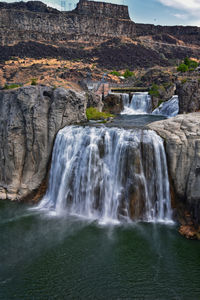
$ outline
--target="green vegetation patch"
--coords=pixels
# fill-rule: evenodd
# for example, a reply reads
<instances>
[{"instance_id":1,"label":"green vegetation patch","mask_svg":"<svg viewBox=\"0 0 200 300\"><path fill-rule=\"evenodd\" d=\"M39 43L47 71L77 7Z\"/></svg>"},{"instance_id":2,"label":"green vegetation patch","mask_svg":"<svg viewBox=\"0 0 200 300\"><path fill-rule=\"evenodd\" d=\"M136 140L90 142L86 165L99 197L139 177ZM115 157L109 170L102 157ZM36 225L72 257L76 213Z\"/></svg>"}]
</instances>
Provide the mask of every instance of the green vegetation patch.
<instances>
[{"instance_id":1,"label":"green vegetation patch","mask_svg":"<svg viewBox=\"0 0 200 300\"><path fill-rule=\"evenodd\" d=\"M111 72L110 73L110 74L118 77L122 76L121 73L115 70Z\"/></svg>"},{"instance_id":2,"label":"green vegetation patch","mask_svg":"<svg viewBox=\"0 0 200 300\"><path fill-rule=\"evenodd\" d=\"M159 86L155 84L154 83L149 91L149 95L151 96L158 97L160 96L159 91Z\"/></svg>"},{"instance_id":3,"label":"green vegetation patch","mask_svg":"<svg viewBox=\"0 0 200 300\"><path fill-rule=\"evenodd\" d=\"M127 69L124 73L123 76L126 78L132 77L136 75L131 71Z\"/></svg>"},{"instance_id":4,"label":"green vegetation patch","mask_svg":"<svg viewBox=\"0 0 200 300\"><path fill-rule=\"evenodd\" d=\"M32 78L31 81L31 85L37 85L37 79L36 78Z\"/></svg>"},{"instance_id":5,"label":"green vegetation patch","mask_svg":"<svg viewBox=\"0 0 200 300\"><path fill-rule=\"evenodd\" d=\"M127 78L135 76L134 72L133 72L128 69L123 73L123 74L115 70L109 73L111 74L118 77L123 76L125 78Z\"/></svg>"},{"instance_id":6,"label":"green vegetation patch","mask_svg":"<svg viewBox=\"0 0 200 300\"><path fill-rule=\"evenodd\" d=\"M18 84L9 84L11 85L5 84L4 88L3 89L5 90L17 88L22 86Z\"/></svg>"},{"instance_id":7,"label":"green vegetation patch","mask_svg":"<svg viewBox=\"0 0 200 300\"><path fill-rule=\"evenodd\" d=\"M100 120L104 119L103 120L107 119L111 117L114 117L114 115L107 113L103 112L99 112L96 108L92 107L88 108L86 111L86 115L88 120Z\"/></svg>"},{"instance_id":8,"label":"green vegetation patch","mask_svg":"<svg viewBox=\"0 0 200 300\"><path fill-rule=\"evenodd\" d=\"M185 72L189 71L193 71L198 67L198 63L194 60L190 59L187 57L183 60L185 61L183 62L178 66L177 71L180 72L184 73Z\"/></svg>"}]
</instances>

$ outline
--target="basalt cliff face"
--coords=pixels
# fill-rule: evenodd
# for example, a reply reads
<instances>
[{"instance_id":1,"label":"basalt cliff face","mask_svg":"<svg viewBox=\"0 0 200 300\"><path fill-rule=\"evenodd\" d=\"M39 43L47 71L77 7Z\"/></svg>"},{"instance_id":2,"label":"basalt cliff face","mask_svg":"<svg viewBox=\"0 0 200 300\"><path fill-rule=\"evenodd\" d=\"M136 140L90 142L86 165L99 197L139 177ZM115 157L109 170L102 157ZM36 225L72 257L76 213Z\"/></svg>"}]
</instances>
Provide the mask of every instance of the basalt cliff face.
<instances>
[{"instance_id":1,"label":"basalt cliff face","mask_svg":"<svg viewBox=\"0 0 200 300\"><path fill-rule=\"evenodd\" d=\"M48 171L48 165L50 158L55 137L59 129L67 125L80 122L85 120L85 111L87 103L86 98L83 94L76 93L71 90L66 90L62 88L55 89L43 86L29 86L17 90L0 92L0 185L0 199L22 200L31 194L34 196L34 191L38 190L45 178Z\"/></svg>"},{"instance_id":2,"label":"basalt cliff face","mask_svg":"<svg viewBox=\"0 0 200 300\"><path fill-rule=\"evenodd\" d=\"M93 62L104 68L121 68L150 67L155 65L168 66L177 59L181 59L187 56L198 57L200 54L199 43L200 45L200 28L196 27L171 26L157 26L145 24L136 24L130 19L127 6L100 2L88 1L79 1L75 10L68 12L63 12L48 7L40 1L31 1L26 3L21 2L12 4L0 3L0 60L4 61L14 56L39 58L37 57L58 57L70 59L80 59L86 62Z\"/></svg>"},{"instance_id":3,"label":"basalt cliff face","mask_svg":"<svg viewBox=\"0 0 200 300\"><path fill-rule=\"evenodd\" d=\"M64 43L78 40L79 42L86 41L92 42L105 40L110 37L117 37L124 36L131 37L135 35L135 24L130 20L127 7L123 6L106 3L80 1L77 6L76 9L71 12L62 12L48 7L43 3L35 1L35 2L7 4L3 3L0 6L0 44L4 46L13 45L19 42L26 41L36 41L52 43Z\"/></svg>"},{"instance_id":4,"label":"basalt cliff face","mask_svg":"<svg viewBox=\"0 0 200 300\"><path fill-rule=\"evenodd\" d=\"M199 231L198 226L200 223L200 113L193 113L185 115L185 114L166 120L153 123L147 126L154 130L164 139L168 163L169 175L171 179L171 183L174 199L174 205L180 209L180 205L183 205L184 209L187 209L192 219L184 220L183 225L196 226Z\"/></svg>"}]
</instances>

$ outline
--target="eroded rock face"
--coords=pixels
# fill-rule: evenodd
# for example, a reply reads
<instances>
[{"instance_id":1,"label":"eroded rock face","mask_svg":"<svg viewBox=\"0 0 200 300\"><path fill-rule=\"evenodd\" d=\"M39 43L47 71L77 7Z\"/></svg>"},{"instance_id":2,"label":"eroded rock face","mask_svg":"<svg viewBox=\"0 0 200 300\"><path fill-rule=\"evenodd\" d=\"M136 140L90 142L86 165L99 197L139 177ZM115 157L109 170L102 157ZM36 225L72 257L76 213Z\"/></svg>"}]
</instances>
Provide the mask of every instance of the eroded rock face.
<instances>
[{"instance_id":1,"label":"eroded rock face","mask_svg":"<svg viewBox=\"0 0 200 300\"><path fill-rule=\"evenodd\" d=\"M155 130L165 141L169 172L175 193L176 201L181 201L189 210L192 215L193 220L200 225L200 113L193 113L186 115L180 115L170 119L157 122L148 125L151 129Z\"/></svg>"},{"instance_id":2,"label":"eroded rock face","mask_svg":"<svg viewBox=\"0 0 200 300\"><path fill-rule=\"evenodd\" d=\"M26 197L40 186L48 171L48 165L50 158L55 137L59 129L67 125L80 122L85 120L85 113L87 102L85 95L73 92L72 90L67 90L60 88L54 90L50 87L38 86L31 86L21 88L17 90L0 92L0 185L0 199L20 200Z\"/></svg>"},{"instance_id":3,"label":"eroded rock face","mask_svg":"<svg viewBox=\"0 0 200 300\"><path fill-rule=\"evenodd\" d=\"M120 114L123 109L123 102L122 95L120 94L108 94L105 98L103 102L104 102L104 105L103 110L112 114Z\"/></svg>"},{"instance_id":4,"label":"eroded rock face","mask_svg":"<svg viewBox=\"0 0 200 300\"><path fill-rule=\"evenodd\" d=\"M180 114L185 113L195 112L200 111L200 84L199 80L188 80L188 81L180 83L177 84L177 93L179 97L179 104L180 108L179 112Z\"/></svg>"}]
</instances>

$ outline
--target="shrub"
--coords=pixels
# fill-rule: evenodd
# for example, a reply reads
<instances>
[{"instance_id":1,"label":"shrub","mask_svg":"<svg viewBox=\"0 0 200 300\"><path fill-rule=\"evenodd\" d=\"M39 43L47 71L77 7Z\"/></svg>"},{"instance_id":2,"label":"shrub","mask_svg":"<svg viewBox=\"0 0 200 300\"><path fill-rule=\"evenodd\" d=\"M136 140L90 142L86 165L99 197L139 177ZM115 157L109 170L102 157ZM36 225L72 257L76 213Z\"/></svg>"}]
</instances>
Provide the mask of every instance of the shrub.
<instances>
[{"instance_id":1,"label":"shrub","mask_svg":"<svg viewBox=\"0 0 200 300\"><path fill-rule=\"evenodd\" d=\"M190 59L187 57L183 60L185 61L179 65L177 69L177 71L182 72L193 71L198 67L198 63L194 60Z\"/></svg>"},{"instance_id":2,"label":"shrub","mask_svg":"<svg viewBox=\"0 0 200 300\"><path fill-rule=\"evenodd\" d=\"M133 77L134 75L134 73L127 69L124 73L123 76L126 78Z\"/></svg>"},{"instance_id":3,"label":"shrub","mask_svg":"<svg viewBox=\"0 0 200 300\"><path fill-rule=\"evenodd\" d=\"M113 117L113 115L108 113L103 112L99 112L96 108L92 107L88 108L86 111L86 115L88 120L95 120L106 119L110 117Z\"/></svg>"},{"instance_id":4,"label":"shrub","mask_svg":"<svg viewBox=\"0 0 200 300\"><path fill-rule=\"evenodd\" d=\"M36 78L32 78L31 81L31 85L37 85L37 79Z\"/></svg>"},{"instance_id":5,"label":"shrub","mask_svg":"<svg viewBox=\"0 0 200 300\"><path fill-rule=\"evenodd\" d=\"M109 73L111 74L118 77L122 75L117 71L115 70Z\"/></svg>"},{"instance_id":6,"label":"shrub","mask_svg":"<svg viewBox=\"0 0 200 300\"><path fill-rule=\"evenodd\" d=\"M178 72L183 72L183 73L188 71L189 67L188 69L188 65L182 63L182 64L179 65L177 69Z\"/></svg>"},{"instance_id":7,"label":"shrub","mask_svg":"<svg viewBox=\"0 0 200 300\"><path fill-rule=\"evenodd\" d=\"M160 96L159 91L159 86L155 84L153 84L149 92L150 97L151 96L158 97Z\"/></svg>"},{"instance_id":8,"label":"shrub","mask_svg":"<svg viewBox=\"0 0 200 300\"><path fill-rule=\"evenodd\" d=\"M12 89L20 87L22 85L16 84L9 84L11 85L5 84L4 88L2 89L9 90L7 89Z\"/></svg>"},{"instance_id":9,"label":"shrub","mask_svg":"<svg viewBox=\"0 0 200 300\"><path fill-rule=\"evenodd\" d=\"M188 66L190 65L190 60L187 56L184 60L184 64Z\"/></svg>"}]
</instances>

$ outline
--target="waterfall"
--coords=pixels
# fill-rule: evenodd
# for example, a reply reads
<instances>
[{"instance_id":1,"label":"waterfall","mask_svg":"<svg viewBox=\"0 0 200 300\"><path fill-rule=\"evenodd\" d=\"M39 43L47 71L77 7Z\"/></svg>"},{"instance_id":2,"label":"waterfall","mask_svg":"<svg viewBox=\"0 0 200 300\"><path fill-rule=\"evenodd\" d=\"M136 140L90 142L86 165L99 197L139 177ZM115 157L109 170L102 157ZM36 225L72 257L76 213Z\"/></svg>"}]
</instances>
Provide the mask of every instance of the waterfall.
<instances>
[{"instance_id":1,"label":"waterfall","mask_svg":"<svg viewBox=\"0 0 200 300\"><path fill-rule=\"evenodd\" d=\"M135 93L132 97L130 102L129 97L129 95L127 94L123 94L122 96L124 108L122 114L130 115L141 114L146 114L151 113L152 109L152 105L151 98L146 92L144 93Z\"/></svg>"},{"instance_id":2,"label":"waterfall","mask_svg":"<svg viewBox=\"0 0 200 300\"><path fill-rule=\"evenodd\" d=\"M177 115L179 111L179 100L178 96L175 95L169 100L165 102L161 103L162 104L151 113L157 115L162 115L168 117L173 117Z\"/></svg>"},{"instance_id":3,"label":"waterfall","mask_svg":"<svg viewBox=\"0 0 200 300\"><path fill-rule=\"evenodd\" d=\"M73 215L77 215L97 220L101 223L116 223L122 221L140 220L158 222L166 222L171 220L171 212L168 174L165 153L162 140L154 131L148 130L126 130L117 128L68 126L59 131L54 145L48 190L39 205L39 209L46 209L59 215L65 213Z\"/></svg>"}]
</instances>

